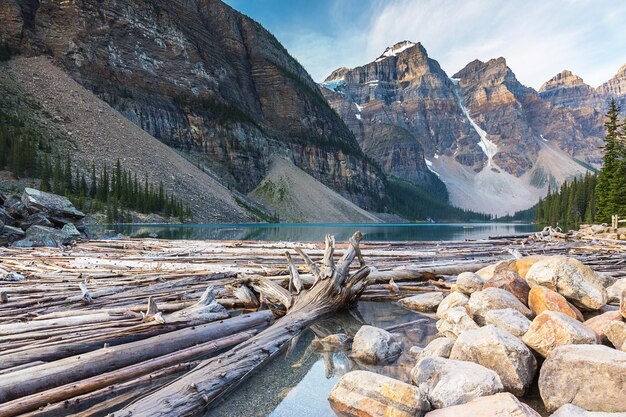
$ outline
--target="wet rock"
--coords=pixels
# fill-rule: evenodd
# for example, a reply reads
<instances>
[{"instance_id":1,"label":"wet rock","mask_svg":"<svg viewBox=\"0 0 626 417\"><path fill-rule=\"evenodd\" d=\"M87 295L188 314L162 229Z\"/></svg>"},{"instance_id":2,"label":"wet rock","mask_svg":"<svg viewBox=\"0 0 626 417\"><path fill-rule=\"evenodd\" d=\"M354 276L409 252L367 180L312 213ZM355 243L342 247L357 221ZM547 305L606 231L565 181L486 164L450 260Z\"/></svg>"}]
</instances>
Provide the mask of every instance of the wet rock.
<instances>
[{"instance_id":1,"label":"wet rock","mask_svg":"<svg viewBox=\"0 0 626 417\"><path fill-rule=\"evenodd\" d=\"M626 291L626 277L618 280L612 285L607 288L608 300L609 303L617 304L619 303L622 292Z\"/></svg>"},{"instance_id":2,"label":"wet rock","mask_svg":"<svg viewBox=\"0 0 626 417\"><path fill-rule=\"evenodd\" d=\"M599 412L590 412L578 407L571 404L566 404L561 407L556 411L549 417L626 417L626 412L611 413Z\"/></svg>"},{"instance_id":3,"label":"wet rock","mask_svg":"<svg viewBox=\"0 0 626 417\"><path fill-rule=\"evenodd\" d=\"M395 361L401 352L401 345L395 339L392 334L382 329L373 326L363 325L359 330L354 337L352 345L352 356L358 361L367 364L389 363Z\"/></svg>"},{"instance_id":4,"label":"wet rock","mask_svg":"<svg viewBox=\"0 0 626 417\"><path fill-rule=\"evenodd\" d=\"M626 410L626 353L601 345L565 345L552 350L544 362L541 369L538 383L541 397L549 413L566 404L572 404L589 411L620 412Z\"/></svg>"},{"instance_id":5,"label":"wet rock","mask_svg":"<svg viewBox=\"0 0 626 417\"><path fill-rule=\"evenodd\" d=\"M465 403L473 399L498 393L503 390L503 385L497 373L478 364L471 362L453 360L435 357L421 359L411 372L413 383L425 394L433 408L443 408Z\"/></svg>"},{"instance_id":6,"label":"wet rock","mask_svg":"<svg viewBox=\"0 0 626 417\"><path fill-rule=\"evenodd\" d=\"M626 352L626 323L622 321L615 321L615 320L607 323L604 327L604 332L609 342L617 349Z\"/></svg>"},{"instance_id":7,"label":"wet rock","mask_svg":"<svg viewBox=\"0 0 626 417\"><path fill-rule=\"evenodd\" d=\"M15 219L23 219L27 217L29 213L26 207L22 202L19 197L15 196L10 196L4 203L4 207L6 211L9 215Z\"/></svg>"},{"instance_id":8,"label":"wet rock","mask_svg":"<svg viewBox=\"0 0 626 417\"><path fill-rule=\"evenodd\" d=\"M470 297L468 305L474 317L474 319L480 326L485 323L484 317L487 312L491 310L498 310L508 308L515 309L525 316L529 318L533 317L532 311L516 298L514 295L507 291L499 288L486 288L478 292L473 293Z\"/></svg>"},{"instance_id":9,"label":"wet rock","mask_svg":"<svg viewBox=\"0 0 626 417\"><path fill-rule=\"evenodd\" d=\"M426 347L422 349L416 357L417 361L430 357L434 357L449 358L452 348L456 340L450 338L444 337L440 337L431 341Z\"/></svg>"},{"instance_id":10,"label":"wet rock","mask_svg":"<svg viewBox=\"0 0 626 417\"><path fill-rule=\"evenodd\" d=\"M529 294L529 306L535 315L539 315L545 311L555 311L560 312L580 321L583 321L583 315L578 309L567 301L563 296L548 288L543 286L537 285L532 288Z\"/></svg>"},{"instance_id":11,"label":"wet rock","mask_svg":"<svg viewBox=\"0 0 626 417\"><path fill-rule=\"evenodd\" d=\"M488 288L499 288L507 291L514 295L521 303L526 305L528 302L528 296L530 288L524 279L523 279L514 271L505 270L496 273L491 279L487 280L483 286L483 289Z\"/></svg>"},{"instance_id":12,"label":"wet rock","mask_svg":"<svg viewBox=\"0 0 626 417\"><path fill-rule=\"evenodd\" d=\"M526 280L531 287L538 285L546 286L562 295L578 307L587 310L597 310L604 306L607 302L608 296L606 291L596 276L594 271L576 259L563 256L552 256L538 262L531 267L526 276Z\"/></svg>"},{"instance_id":13,"label":"wet rock","mask_svg":"<svg viewBox=\"0 0 626 417\"><path fill-rule=\"evenodd\" d=\"M328 399L332 408L339 417L383 417L387 416L402 417L422 417L431 408L424 394L415 386L376 373L364 371L352 371L342 376L332 389Z\"/></svg>"},{"instance_id":14,"label":"wet rock","mask_svg":"<svg viewBox=\"0 0 626 417\"><path fill-rule=\"evenodd\" d=\"M436 327L439 332L447 338L455 339L465 331L472 330L479 328L478 324L473 320L465 307L455 307L446 310L441 319L436 322Z\"/></svg>"},{"instance_id":15,"label":"wet rock","mask_svg":"<svg viewBox=\"0 0 626 417\"><path fill-rule=\"evenodd\" d=\"M622 317L619 311L609 311L602 314L589 319L583 323L583 325L593 330L597 334L600 339L600 343L607 343L608 341L605 332L605 326L611 321L621 321Z\"/></svg>"},{"instance_id":16,"label":"wet rock","mask_svg":"<svg viewBox=\"0 0 626 417\"><path fill-rule=\"evenodd\" d=\"M468 304L469 300L468 296L459 291L454 291L444 298L439 305L436 312L436 317L442 319L444 312L451 308L456 307L463 307Z\"/></svg>"},{"instance_id":17,"label":"wet rock","mask_svg":"<svg viewBox=\"0 0 626 417\"><path fill-rule=\"evenodd\" d=\"M522 403L513 395L509 393L499 393L494 395L478 398L464 404L432 411L426 414L426 417L541 417L538 413L533 410L527 405Z\"/></svg>"},{"instance_id":18,"label":"wet rock","mask_svg":"<svg viewBox=\"0 0 626 417\"><path fill-rule=\"evenodd\" d=\"M534 319L529 330L522 338L525 344L545 358L548 353L559 346L571 344L593 344L597 343L598 336L593 330L586 327L578 321L562 313L553 311L545 311Z\"/></svg>"},{"instance_id":19,"label":"wet rock","mask_svg":"<svg viewBox=\"0 0 626 417\"><path fill-rule=\"evenodd\" d=\"M457 278L456 285L459 291L467 295L471 295L473 292L480 291L485 281L483 278L476 274L471 272L464 272L459 274Z\"/></svg>"},{"instance_id":20,"label":"wet rock","mask_svg":"<svg viewBox=\"0 0 626 417\"><path fill-rule=\"evenodd\" d=\"M73 238L61 230L43 226L33 225L26 232L25 240L32 242L34 246L42 246L53 247L68 244Z\"/></svg>"},{"instance_id":21,"label":"wet rock","mask_svg":"<svg viewBox=\"0 0 626 417\"><path fill-rule=\"evenodd\" d=\"M485 320L486 324L490 324L510 333L517 337L522 337L527 332L531 325L531 321L515 309L508 308L506 309L488 311L485 315Z\"/></svg>"},{"instance_id":22,"label":"wet rock","mask_svg":"<svg viewBox=\"0 0 626 417\"><path fill-rule=\"evenodd\" d=\"M26 230L32 226L36 225L48 227L53 227L53 225L48 219L46 215L42 213L35 213L30 215L20 223L20 227L24 230Z\"/></svg>"},{"instance_id":23,"label":"wet rock","mask_svg":"<svg viewBox=\"0 0 626 417\"><path fill-rule=\"evenodd\" d=\"M535 357L526 345L518 338L492 325L488 325L481 328L464 332L459 336L450 354L450 359L474 362L491 369L499 375L505 389L518 396L523 396L533 379L537 369L537 363Z\"/></svg>"},{"instance_id":24,"label":"wet rock","mask_svg":"<svg viewBox=\"0 0 626 417\"><path fill-rule=\"evenodd\" d=\"M404 307L410 310L421 312L434 312L437 308L444 298L444 294L441 292L425 292L427 293L420 294L399 300L399 303Z\"/></svg>"},{"instance_id":25,"label":"wet rock","mask_svg":"<svg viewBox=\"0 0 626 417\"><path fill-rule=\"evenodd\" d=\"M73 204L66 197L44 192L31 188L26 188L22 196L22 202L30 211L39 211L44 212L51 216L57 217L67 217L71 219L81 219L85 217L85 214L75 208Z\"/></svg>"}]
</instances>

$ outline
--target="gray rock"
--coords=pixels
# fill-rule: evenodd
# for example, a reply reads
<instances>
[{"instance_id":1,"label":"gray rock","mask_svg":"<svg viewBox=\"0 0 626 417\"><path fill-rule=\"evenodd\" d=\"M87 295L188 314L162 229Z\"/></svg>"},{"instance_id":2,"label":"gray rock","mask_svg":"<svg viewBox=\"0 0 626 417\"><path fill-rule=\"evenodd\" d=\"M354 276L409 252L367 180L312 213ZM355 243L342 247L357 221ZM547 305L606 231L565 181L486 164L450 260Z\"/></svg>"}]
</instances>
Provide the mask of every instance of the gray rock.
<instances>
[{"instance_id":1,"label":"gray rock","mask_svg":"<svg viewBox=\"0 0 626 417\"><path fill-rule=\"evenodd\" d=\"M430 409L430 405L426 397L417 387L386 376L366 371L351 371L342 376L332 389L328 399L332 408L337 415L344 417L378 417L383 416L406 417L422 417Z\"/></svg>"},{"instance_id":2,"label":"gray rock","mask_svg":"<svg viewBox=\"0 0 626 417\"><path fill-rule=\"evenodd\" d=\"M352 347L352 356L358 361L367 364L389 363L395 361L401 353L401 346L390 333L382 329L373 326L363 325L359 330L354 337Z\"/></svg>"},{"instance_id":3,"label":"gray rock","mask_svg":"<svg viewBox=\"0 0 626 417\"><path fill-rule=\"evenodd\" d=\"M69 243L73 238L61 230L43 226L33 225L26 232L25 239L31 242L36 246L57 246Z\"/></svg>"},{"instance_id":4,"label":"gray rock","mask_svg":"<svg viewBox=\"0 0 626 417\"><path fill-rule=\"evenodd\" d=\"M10 196L4 203L4 207L8 214L15 219L23 219L27 217L29 213L26 207L22 202L17 196Z\"/></svg>"},{"instance_id":5,"label":"gray rock","mask_svg":"<svg viewBox=\"0 0 626 417\"><path fill-rule=\"evenodd\" d=\"M541 417L539 414L527 405L521 402L513 395L509 393L499 393L494 395L478 398L464 404L432 411L426 414L426 417Z\"/></svg>"},{"instance_id":6,"label":"gray rock","mask_svg":"<svg viewBox=\"0 0 626 417\"><path fill-rule=\"evenodd\" d=\"M0 234L1 234L4 227L4 223L0 218Z\"/></svg>"},{"instance_id":7,"label":"gray rock","mask_svg":"<svg viewBox=\"0 0 626 417\"><path fill-rule=\"evenodd\" d=\"M522 337L527 332L531 325L531 321L517 310L510 308L493 310L487 312L484 317L486 324L490 324L510 333L517 337Z\"/></svg>"},{"instance_id":8,"label":"gray rock","mask_svg":"<svg viewBox=\"0 0 626 417\"><path fill-rule=\"evenodd\" d=\"M424 348L417 346L412 346L408 351L409 356L410 356L415 359L417 359L420 355Z\"/></svg>"},{"instance_id":9,"label":"gray rock","mask_svg":"<svg viewBox=\"0 0 626 417\"><path fill-rule=\"evenodd\" d=\"M601 345L566 345L555 348L548 356L541 368L538 383L541 396L548 412L552 412L566 404L572 404L589 411L622 412L626 409L626 353Z\"/></svg>"},{"instance_id":10,"label":"gray rock","mask_svg":"<svg viewBox=\"0 0 626 417\"><path fill-rule=\"evenodd\" d=\"M6 274L0 274L0 281L16 282L20 282L24 280L25 279L24 275L21 274L13 271Z\"/></svg>"},{"instance_id":11,"label":"gray rock","mask_svg":"<svg viewBox=\"0 0 626 417\"><path fill-rule=\"evenodd\" d=\"M430 357L420 360L411 372L413 383L425 394L433 408L439 409L465 403L474 399L495 394L503 390L503 385L497 373L478 364L470 362L453 360L435 357Z\"/></svg>"},{"instance_id":12,"label":"gray rock","mask_svg":"<svg viewBox=\"0 0 626 417\"><path fill-rule=\"evenodd\" d=\"M443 313L447 310L454 307L463 307L468 304L469 300L468 296L459 291L452 292L443 299L439 305L436 312L436 317L441 319L443 317Z\"/></svg>"},{"instance_id":13,"label":"gray rock","mask_svg":"<svg viewBox=\"0 0 626 417\"><path fill-rule=\"evenodd\" d=\"M0 245L4 245L12 243L24 237L25 234L24 231L18 228L11 226L5 224L0 233Z\"/></svg>"},{"instance_id":14,"label":"gray rock","mask_svg":"<svg viewBox=\"0 0 626 417\"><path fill-rule=\"evenodd\" d=\"M457 278L456 285L459 291L467 295L470 295L475 292L481 290L484 284L485 280L478 275L472 272L464 272L459 274Z\"/></svg>"},{"instance_id":15,"label":"gray rock","mask_svg":"<svg viewBox=\"0 0 626 417\"><path fill-rule=\"evenodd\" d=\"M80 219L85 217L85 214L75 208L73 204L66 197L44 192L30 188L26 188L22 196L22 201L29 210L34 211L41 211L47 213L51 216L60 217L68 217L72 219Z\"/></svg>"},{"instance_id":16,"label":"gray rock","mask_svg":"<svg viewBox=\"0 0 626 417\"><path fill-rule=\"evenodd\" d=\"M614 304L619 304L622 292L626 291L626 277L618 280L612 285L607 288L608 302Z\"/></svg>"},{"instance_id":17,"label":"gray rock","mask_svg":"<svg viewBox=\"0 0 626 417\"><path fill-rule=\"evenodd\" d=\"M12 226L16 225L16 222L14 218L2 207L0 207L0 219L3 223L7 225Z\"/></svg>"},{"instance_id":18,"label":"gray rock","mask_svg":"<svg viewBox=\"0 0 626 417\"><path fill-rule=\"evenodd\" d=\"M30 215L20 223L20 227L24 230L26 230L32 226L36 225L48 227L53 227L54 225L50 222L45 214L41 213L35 213Z\"/></svg>"},{"instance_id":19,"label":"gray rock","mask_svg":"<svg viewBox=\"0 0 626 417\"><path fill-rule=\"evenodd\" d=\"M485 325L485 316L488 311L495 310L499 310L509 308L516 310L529 319L533 317L532 311L518 300L513 294L503 289L490 287L474 293L470 297L468 305L474 317L474 320L480 325Z\"/></svg>"},{"instance_id":20,"label":"gray rock","mask_svg":"<svg viewBox=\"0 0 626 417\"><path fill-rule=\"evenodd\" d=\"M479 329L463 332L457 340L451 352L450 359L474 362L491 369L498 374L506 390L518 396L523 396L533 380L537 367L537 362L533 354L523 342L514 336L492 325L488 325Z\"/></svg>"},{"instance_id":21,"label":"gray rock","mask_svg":"<svg viewBox=\"0 0 626 417\"><path fill-rule=\"evenodd\" d=\"M410 310L421 312L434 312L437 308L444 298L444 294L441 292L427 292L399 300L399 303L404 307Z\"/></svg>"},{"instance_id":22,"label":"gray rock","mask_svg":"<svg viewBox=\"0 0 626 417\"><path fill-rule=\"evenodd\" d=\"M452 348L454 344L455 340L450 338L444 337L440 337L431 341L426 347L422 349L416 357L417 361L430 357L434 357L449 358Z\"/></svg>"},{"instance_id":23,"label":"gray rock","mask_svg":"<svg viewBox=\"0 0 626 417\"><path fill-rule=\"evenodd\" d=\"M465 307L455 307L447 310L443 313L442 318L436 322L436 328L441 334L448 338L456 339L461 334L466 331L479 328L467 311Z\"/></svg>"},{"instance_id":24,"label":"gray rock","mask_svg":"<svg viewBox=\"0 0 626 417\"><path fill-rule=\"evenodd\" d=\"M0 192L0 205L3 205L7 197L6 196L1 190Z\"/></svg>"},{"instance_id":25,"label":"gray rock","mask_svg":"<svg viewBox=\"0 0 626 417\"><path fill-rule=\"evenodd\" d=\"M545 358L548 353L559 346L574 344L593 344L597 343L599 337L592 329L588 328L578 321L563 313L546 310L534 319L528 331L522 338L525 344Z\"/></svg>"},{"instance_id":26,"label":"gray rock","mask_svg":"<svg viewBox=\"0 0 626 417\"><path fill-rule=\"evenodd\" d=\"M70 223L66 224L65 224L61 230L69 236L72 237L78 237L82 236L80 231L76 228L74 224Z\"/></svg>"},{"instance_id":27,"label":"gray rock","mask_svg":"<svg viewBox=\"0 0 626 417\"><path fill-rule=\"evenodd\" d=\"M626 417L626 412L609 413L603 412L590 412L571 404L566 404L561 407L549 417Z\"/></svg>"}]
</instances>

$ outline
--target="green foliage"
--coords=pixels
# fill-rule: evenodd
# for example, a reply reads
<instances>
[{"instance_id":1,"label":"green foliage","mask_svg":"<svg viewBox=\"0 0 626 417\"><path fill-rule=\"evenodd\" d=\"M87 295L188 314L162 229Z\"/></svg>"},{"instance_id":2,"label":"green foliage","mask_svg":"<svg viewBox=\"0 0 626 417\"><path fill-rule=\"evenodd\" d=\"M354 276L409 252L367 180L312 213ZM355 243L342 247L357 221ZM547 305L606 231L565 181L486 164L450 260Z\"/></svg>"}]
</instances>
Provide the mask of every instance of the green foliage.
<instances>
[{"instance_id":1,"label":"green foliage","mask_svg":"<svg viewBox=\"0 0 626 417\"><path fill-rule=\"evenodd\" d=\"M580 223L592 221L595 215L596 207L595 191L598 180L598 174L587 173L584 177L565 182L558 191L553 192L550 188L547 196L539 201L535 207L535 219L536 223L555 225L563 224L573 227L577 227Z\"/></svg>"}]
</instances>

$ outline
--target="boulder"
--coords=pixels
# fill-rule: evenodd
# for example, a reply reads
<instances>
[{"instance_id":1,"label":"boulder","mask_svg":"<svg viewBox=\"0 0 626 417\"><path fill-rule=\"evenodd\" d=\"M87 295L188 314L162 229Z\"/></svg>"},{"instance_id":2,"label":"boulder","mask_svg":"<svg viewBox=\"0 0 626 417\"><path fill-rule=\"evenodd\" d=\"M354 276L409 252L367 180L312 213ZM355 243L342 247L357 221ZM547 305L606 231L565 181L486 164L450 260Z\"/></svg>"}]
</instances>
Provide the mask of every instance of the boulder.
<instances>
[{"instance_id":1,"label":"boulder","mask_svg":"<svg viewBox=\"0 0 626 417\"><path fill-rule=\"evenodd\" d=\"M485 281L482 277L472 272L464 272L459 274L456 281L456 285L459 291L467 295L471 295L473 292L480 291Z\"/></svg>"},{"instance_id":2,"label":"boulder","mask_svg":"<svg viewBox=\"0 0 626 417\"><path fill-rule=\"evenodd\" d=\"M620 303L620 310L619 310L622 315L623 318L626 319L626 291L623 291L621 296Z\"/></svg>"},{"instance_id":3,"label":"boulder","mask_svg":"<svg viewBox=\"0 0 626 417\"><path fill-rule=\"evenodd\" d=\"M607 323L603 329L607 339L617 349L626 352L626 323L622 321L615 321L615 320Z\"/></svg>"},{"instance_id":4,"label":"boulder","mask_svg":"<svg viewBox=\"0 0 626 417\"><path fill-rule=\"evenodd\" d=\"M626 277L618 280L613 284L607 288L608 302L614 304L619 304L621 295L623 291L626 291Z\"/></svg>"},{"instance_id":5,"label":"boulder","mask_svg":"<svg viewBox=\"0 0 626 417\"><path fill-rule=\"evenodd\" d=\"M17 196L10 196L4 203L4 207L8 214L15 219L23 219L27 217L29 213L26 207L22 202Z\"/></svg>"},{"instance_id":6,"label":"boulder","mask_svg":"<svg viewBox=\"0 0 626 417\"><path fill-rule=\"evenodd\" d=\"M475 323L465 307L455 307L449 309L443 314L443 318L436 322L436 328L441 334L448 338L456 339L460 334L468 330L472 330L480 327Z\"/></svg>"},{"instance_id":7,"label":"boulder","mask_svg":"<svg viewBox=\"0 0 626 417\"><path fill-rule=\"evenodd\" d=\"M14 218L2 207L0 207L0 221L7 225L12 226L16 225L16 222Z\"/></svg>"},{"instance_id":8,"label":"boulder","mask_svg":"<svg viewBox=\"0 0 626 417\"><path fill-rule=\"evenodd\" d=\"M419 358L420 354L425 349L419 346L412 346L408 351L409 356L415 359Z\"/></svg>"},{"instance_id":9,"label":"boulder","mask_svg":"<svg viewBox=\"0 0 626 417\"><path fill-rule=\"evenodd\" d=\"M515 270L521 278L525 279L528 271L534 264L548 257L544 255L529 255L531 256L526 256L519 259L516 259L515 264Z\"/></svg>"},{"instance_id":10,"label":"boulder","mask_svg":"<svg viewBox=\"0 0 626 417\"><path fill-rule=\"evenodd\" d=\"M390 333L382 329L373 326L363 325L359 330L354 337L352 345L352 356L358 361L365 364L389 363L395 361L401 352L401 346Z\"/></svg>"},{"instance_id":11,"label":"boulder","mask_svg":"<svg viewBox=\"0 0 626 417\"><path fill-rule=\"evenodd\" d=\"M444 294L441 292L427 292L399 300L399 303L404 307L410 310L421 312L434 312L437 308L444 298Z\"/></svg>"},{"instance_id":12,"label":"boulder","mask_svg":"<svg viewBox=\"0 0 626 417\"><path fill-rule=\"evenodd\" d=\"M22 203L31 211L41 211L55 217L68 217L72 219L81 219L85 217L85 214L75 208L73 204L66 197L44 192L31 188L26 188L22 196Z\"/></svg>"},{"instance_id":13,"label":"boulder","mask_svg":"<svg viewBox=\"0 0 626 417\"><path fill-rule=\"evenodd\" d=\"M63 226L61 230L69 236L72 237L82 237L81 232L77 229L75 225L71 223L68 223Z\"/></svg>"},{"instance_id":14,"label":"boulder","mask_svg":"<svg viewBox=\"0 0 626 417\"><path fill-rule=\"evenodd\" d=\"M6 196L1 190L0 192L0 205L3 205L7 197Z\"/></svg>"},{"instance_id":15,"label":"boulder","mask_svg":"<svg viewBox=\"0 0 626 417\"><path fill-rule=\"evenodd\" d=\"M26 230L32 226L36 225L48 227L53 227L54 225L50 222L45 214L41 213L35 213L30 215L20 223L20 227L24 230Z\"/></svg>"},{"instance_id":16,"label":"boulder","mask_svg":"<svg viewBox=\"0 0 626 417\"><path fill-rule=\"evenodd\" d=\"M574 258L562 256L551 256L536 263L530 268L526 276L526 280L531 287L538 285L545 286L557 292L562 295L578 307L587 310L597 310L604 306L607 302L608 296L606 291L593 270Z\"/></svg>"},{"instance_id":17,"label":"boulder","mask_svg":"<svg viewBox=\"0 0 626 417\"><path fill-rule=\"evenodd\" d=\"M494 395L478 398L464 404L432 411L426 414L426 417L541 417L539 414L527 405L521 402L513 395L509 393L499 393Z\"/></svg>"},{"instance_id":18,"label":"boulder","mask_svg":"<svg viewBox=\"0 0 626 417\"><path fill-rule=\"evenodd\" d=\"M11 226L5 224L0 233L0 245L4 245L9 244L18 240L24 237L25 233L22 229Z\"/></svg>"},{"instance_id":19,"label":"boulder","mask_svg":"<svg viewBox=\"0 0 626 417\"><path fill-rule=\"evenodd\" d=\"M551 351L559 346L571 344L594 344L598 342L598 335L591 329L586 327L578 321L562 313L553 311L545 311L534 319L528 331L522 338L523 342L528 346L544 357Z\"/></svg>"},{"instance_id":20,"label":"boulder","mask_svg":"<svg viewBox=\"0 0 626 417\"><path fill-rule=\"evenodd\" d=\"M413 383L425 394L432 407L438 409L466 403L476 398L492 395L502 391L503 385L497 373L478 364L470 362L453 360L435 357L421 359L411 372Z\"/></svg>"},{"instance_id":21,"label":"boulder","mask_svg":"<svg viewBox=\"0 0 626 417\"><path fill-rule=\"evenodd\" d=\"M0 218L0 232L1 234L4 227L4 223Z\"/></svg>"},{"instance_id":22,"label":"boulder","mask_svg":"<svg viewBox=\"0 0 626 417\"><path fill-rule=\"evenodd\" d=\"M334 352L342 350L346 350L350 348L350 343L347 335L342 333L330 335L321 339L316 338L311 342L310 346L311 350L317 353L324 352Z\"/></svg>"},{"instance_id":23,"label":"boulder","mask_svg":"<svg viewBox=\"0 0 626 417\"><path fill-rule=\"evenodd\" d=\"M533 380L537 367L537 361L528 347L519 339L507 332L492 325L488 325L481 328L464 332L459 336L452 349L450 359L474 362L491 369L499 375L505 390L522 397Z\"/></svg>"},{"instance_id":24,"label":"boulder","mask_svg":"<svg viewBox=\"0 0 626 417\"><path fill-rule=\"evenodd\" d=\"M561 295L547 287L538 285L532 288L529 294L528 305L536 316L546 311L555 311L560 312L580 321L583 321L583 315L576 307L571 304Z\"/></svg>"},{"instance_id":25,"label":"boulder","mask_svg":"<svg viewBox=\"0 0 626 417\"><path fill-rule=\"evenodd\" d=\"M626 409L626 353L601 345L566 345L558 347L552 351L544 362L540 372L538 383L541 396L548 412L552 412L566 404L572 404L589 411L622 412Z\"/></svg>"},{"instance_id":26,"label":"boulder","mask_svg":"<svg viewBox=\"0 0 626 417\"><path fill-rule=\"evenodd\" d=\"M446 337L440 337L433 340L424 348L419 352L416 356L417 361L430 357L434 357L449 358L452 348L456 340Z\"/></svg>"},{"instance_id":27,"label":"boulder","mask_svg":"<svg viewBox=\"0 0 626 417\"><path fill-rule=\"evenodd\" d=\"M43 226L33 225L26 232L25 240L32 242L34 246L42 246L55 247L69 243L73 238L61 230Z\"/></svg>"},{"instance_id":28,"label":"boulder","mask_svg":"<svg viewBox=\"0 0 626 417\"><path fill-rule=\"evenodd\" d=\"M607 343L608 341L605 332L605 326L611 321L621 321L622 317L619 311L609 311L602 314L589 319L583 323L583 325L593 330L599 337L601 343Z\"/></svg>"},{"instance_id":29,"label":"boulder","mask_svg":"<svg viewBox=\"0 0 626 417\"><path fill-rule=\"evenodd\" d=\"M554 413L549 416L552 417L626 417L626 412L611 413L599 412L590 412L578 407L571 404L566 404L561 407Z\"/></svg>"},{"instance_id":30,"label":"boulder","mask_svg":"<svg viewBox=\"0 0 626 417\"><path fill-rule=\"evenodd\" d=\"M515 296L519 301L526 305L528 302L528 296L530 288L524 279L523 279L514 271L505 270L495 273L493 277L485 282L482 289L489 288L500 288L509 292Z\"/></svg>"},{"instance_id":31,"label":"boulder","mask_svg":"<svg viewBox=\"0 0 626 417\"><path fill-rule=\"evenodd\" d=\"M486 288L478 292L473 293L470 297L468 305L474 317L474 319L480 326L485 323L484 317L487 312L491 310L498 310L508 308L515 309L525 316L529 318L533 317L532 311L516 298L514 295L507 291L499 288Z\"/></svg>"},{"instance_id":32,"label":"boulder","mask_svg":"<svg viewBox=\"0 0 626 417\"><path fill-rule=\"evenodd\" d=\"M507 260L501 261L483 268L475 273L480 276L483 280L485 282L490 279L494 277L498 272L507 270L514 271L515 267L516 259L511 259Z\"/></svg>"},{"instance_id":33,"label":"boulder","mask_svg":"<svg viewBox=\"0 0 626 417\"><path fill-rule=\"evenodd\" d=\"M417 387L386 376L366 371L351 371L342 376L332 389L328 399L332 408L338 416L347 417L422 417L431 408L426 397Z\"/></svg>"},{"instance_id":34,"label":"boulder","mask_svg":"<svg viewBox=\"0 0 626 417\"><path fill-rule=\"evenodd\" d=\"M469 301L469 297L461 292L459 291L454 291L444 298L439 305L436 312L436 318L442 318L445 311L451 308L456 307L463 307L467 305Z\"/></svg>"},{"instance_id":35,"label":"boulder","mask_svg":"<svg viewBox=\"0 0 626 417\"><path fill-rule=\"evenodd\" d=\"M488 311L485 315L485 320L486 324L490 324L510 333L517 337L522 337L527 332L531 325L531 321L517 310L509 308L504 309Z\"/></svg>"}]
</instances>

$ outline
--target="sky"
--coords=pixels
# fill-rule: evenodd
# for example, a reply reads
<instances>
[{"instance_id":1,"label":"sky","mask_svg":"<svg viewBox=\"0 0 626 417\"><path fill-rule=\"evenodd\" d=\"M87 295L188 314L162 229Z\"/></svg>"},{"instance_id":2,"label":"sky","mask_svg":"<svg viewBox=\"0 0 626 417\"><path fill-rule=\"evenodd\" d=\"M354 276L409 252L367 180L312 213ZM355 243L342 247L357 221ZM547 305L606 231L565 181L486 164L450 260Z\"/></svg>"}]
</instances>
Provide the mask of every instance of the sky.
<instances>
[{"instance_id":1,"label":"sky","mask_svg":"<svg viewBox=\"0 0 626 417\"><path fill-rule=\"evenodd\" d=\"M355 67L373 61L389 46L403 40L419 41L450 76L475 59L486 60L503 56L521 83L537 89L546 81L566 68L580 76L589 84L596 87L611 78L626 61L626 0L225 0L228 4L264 25L309 72L318 83L340 66Z\"/></svg>"}]
</instances>

